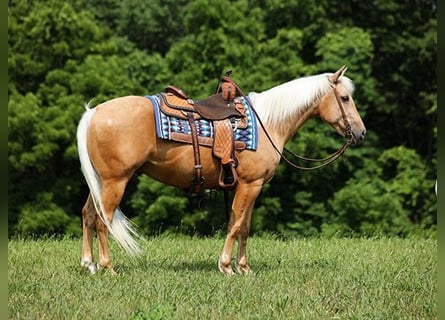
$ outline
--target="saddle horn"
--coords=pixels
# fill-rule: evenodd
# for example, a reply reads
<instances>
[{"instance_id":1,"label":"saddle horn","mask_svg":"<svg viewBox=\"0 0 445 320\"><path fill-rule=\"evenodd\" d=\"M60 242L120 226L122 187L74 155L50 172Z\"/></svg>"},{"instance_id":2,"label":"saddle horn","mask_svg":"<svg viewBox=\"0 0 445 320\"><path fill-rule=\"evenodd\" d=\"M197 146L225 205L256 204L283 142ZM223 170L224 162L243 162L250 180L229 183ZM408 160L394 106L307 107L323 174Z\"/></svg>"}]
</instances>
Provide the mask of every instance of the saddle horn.
<instances>
[{"instance_id":1,"label":"saddle horn","mask_svg":"<svg viewBox=\"0 0 445 320\"><path fill-rule=\"evenodd\" d=\"M221 93L224 101L229 102L233 102L234 99L237 94L241 96L241 90L240 92L239 88L230 77L232 70L230 69L228 70L227 70L225 74L219 81L217 85L217 87L215 91L216 94Z\"/></svg>"}]
</instances>

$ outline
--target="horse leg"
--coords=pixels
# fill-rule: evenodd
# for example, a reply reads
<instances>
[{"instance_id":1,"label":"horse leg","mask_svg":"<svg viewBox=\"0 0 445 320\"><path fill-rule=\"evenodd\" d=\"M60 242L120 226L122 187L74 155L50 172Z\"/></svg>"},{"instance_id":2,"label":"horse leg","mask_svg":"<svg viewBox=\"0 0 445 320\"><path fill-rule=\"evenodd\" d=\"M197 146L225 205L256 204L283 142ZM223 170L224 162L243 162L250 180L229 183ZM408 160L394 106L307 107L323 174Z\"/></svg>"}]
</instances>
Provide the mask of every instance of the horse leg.
<instances>
[{"instance_id":1,"label":"horse leg","mask_svg":"<svg viewBox=\"0 0 445 320\"><path fill-rule=\"evenodd\" d=\"M96 224L97 235L98 241L98 252L99 256L98 269L108 269L112 274L116 274L112 266L112 265L109 253L109 247L108 236L109 232L107 227L101 219L97 219Z\"/></svg>"},{"instance_id":2,"label":"horse leg","mask_svg":"<svg viewBox=\"0 0 445 320\"><path fill-rule=\"evenodd\" d=\"M98 248L99 258L98 267L101 269L108 269L114 274L116 274L112 266L109 251L109 246L108 237L109 231L106 224L111 224L114 213L122 198L128 179L123 179L116 181L117 180L103 181L102 198L105 213L103 218L107 221L105 222L101 219L96 219L96 226L98 242Z\"/></svg>"},{"instance_id":3,"label":"horse leg","mask_svg":"<svg viewBox=\"0 0 445 320\"><path fill-rule=\"evenodd\" d=\"M82 210L82 225L83 233L82 250L81 267L89 270L94 275L97 271L97 267L93 261L93 253L92 249L93 245L93 237L94 229L97 217L96 209L95 209L90 193Z\"/></svg>"},{"instance_id":4,"label":"horse leg","mask_svg":"<svg viewBox=\"0 0 445 320\"><path fill-rule=\"evenodd\" d=\"M263 184L238 184L233 201L231 215L228 227L228 232L222 252L218 263L218 267L221 272L228 275L234 274L231 264L232 253L234 244L237 238L240 239L237 260L237 268L241 274L248 273L250 269L247 262L246 252L247 238L250 227L250 221L251 215L255 201L261 190Z\"/></svg>"},{"instance_id":5,"label":"horse leg","mask_svg":"<svg viewBox=\"0 0 445 320\"><path fill-rule=\"evenodd\" d=\"M240 232L238 236L238 249L236 265L236 269L238 273L243 274L248 274L252 272L247 262L247 240L250 230L251 222L251 218L253 210L254 202L253 202L246 212L246 215L243 222L241 226Z\"/></svg>"}]
</instances>

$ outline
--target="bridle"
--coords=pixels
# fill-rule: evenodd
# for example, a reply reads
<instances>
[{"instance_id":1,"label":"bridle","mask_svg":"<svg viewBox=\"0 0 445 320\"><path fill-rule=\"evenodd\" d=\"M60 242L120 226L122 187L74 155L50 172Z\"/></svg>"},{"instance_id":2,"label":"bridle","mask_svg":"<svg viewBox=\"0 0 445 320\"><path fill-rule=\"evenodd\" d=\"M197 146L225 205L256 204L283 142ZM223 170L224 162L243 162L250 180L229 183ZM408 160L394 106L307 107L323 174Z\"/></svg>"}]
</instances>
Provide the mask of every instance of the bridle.
<instances>
[{"instance_id":1,"label":"bridle","mask_svg":"<svg viewBox=\"0 0 445 320\"><path fill-rule=\"evenodd\" d=\"M343 155L346 150L353 142L353 137L352 128L348 119L340 97L338 92L336 89L336 81L332 86L336 100L341 112L342 118L345 124L345 133L347 140L340 149L335 152L329 156L325 158L320 159L314 158L309 158L297 155L291 151L284 147L283 151L287 152L296 158L304 161L313 163L322 162L321 164L311 167L303 167L298 165L294 163L285 156L278 148L273 141L266 129L263 123L253 105L247 95L246 96L238 86L239 92L248 99L260 125L269 141L273 147L280 157L284 160L291 166L298 169L307 171L321 168L331 163L336 160Z\"/></svg>"}]
</instances>

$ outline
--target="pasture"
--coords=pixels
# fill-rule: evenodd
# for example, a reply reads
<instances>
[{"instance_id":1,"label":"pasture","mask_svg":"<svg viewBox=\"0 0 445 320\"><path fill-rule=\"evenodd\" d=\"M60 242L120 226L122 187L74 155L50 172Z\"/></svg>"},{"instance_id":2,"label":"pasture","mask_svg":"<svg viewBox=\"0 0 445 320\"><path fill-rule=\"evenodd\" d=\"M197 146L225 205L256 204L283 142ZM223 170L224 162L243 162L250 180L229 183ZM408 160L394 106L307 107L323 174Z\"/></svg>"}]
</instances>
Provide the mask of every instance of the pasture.
<instances>
[{"instance_id":1,"label":"pasture","mask_svg":"<svg viewBox=\"0 0 445 320\"><path fill-rule=\"evenodd\" d=\"M68 238L31 240L13 239L8 242L8 307L9 319L437 319L437 243L435 239L299 239L281 240L271 235L251 237L249 249L250 264L255 274L247 275L224 276L217 269L218 254L223 244L223 237L201 238L178 236L162 236L148 239L142 243L143 252L139 258L132 260L111 240L111 250L117 276L104 271L93 276L80 269L81 240Z\"/></svg>"}]
</instances>

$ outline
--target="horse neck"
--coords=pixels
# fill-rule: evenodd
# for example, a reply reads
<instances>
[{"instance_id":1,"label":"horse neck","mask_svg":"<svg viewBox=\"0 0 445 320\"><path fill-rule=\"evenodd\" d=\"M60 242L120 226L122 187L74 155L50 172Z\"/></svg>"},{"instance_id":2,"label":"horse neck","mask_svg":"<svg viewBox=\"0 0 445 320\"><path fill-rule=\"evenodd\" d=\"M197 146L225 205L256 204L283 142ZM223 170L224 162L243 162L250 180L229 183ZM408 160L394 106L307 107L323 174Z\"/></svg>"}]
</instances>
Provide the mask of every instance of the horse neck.
<instances>
[{"instance_id":1,"label":"horse neck","mask_svg":"<svg viewBox=\"0 0 445 320\"><path fill-rule=\"evenodd\" d=\"M269 134L273 135L276 143L282 146L301 128L305 122L315 115L315 111L321 98L331 86L322 78L313 76L308 78L294 80L260 93L251 93L250 97L255 107L260 118ZM310 81L316 81L312 84Z\"/></svg>"}]
</instances>

